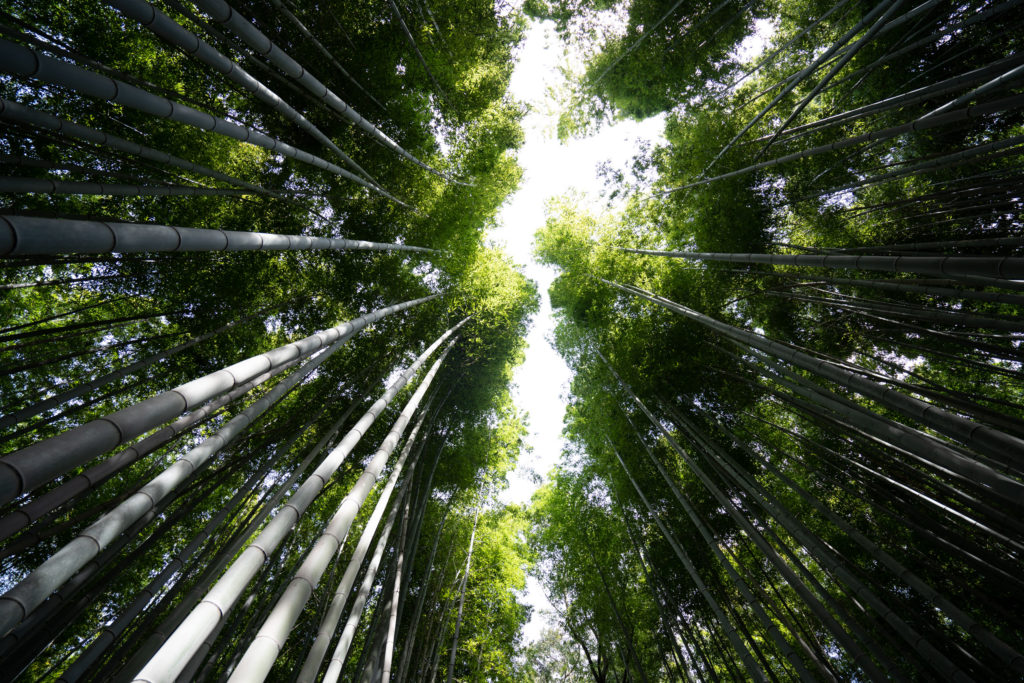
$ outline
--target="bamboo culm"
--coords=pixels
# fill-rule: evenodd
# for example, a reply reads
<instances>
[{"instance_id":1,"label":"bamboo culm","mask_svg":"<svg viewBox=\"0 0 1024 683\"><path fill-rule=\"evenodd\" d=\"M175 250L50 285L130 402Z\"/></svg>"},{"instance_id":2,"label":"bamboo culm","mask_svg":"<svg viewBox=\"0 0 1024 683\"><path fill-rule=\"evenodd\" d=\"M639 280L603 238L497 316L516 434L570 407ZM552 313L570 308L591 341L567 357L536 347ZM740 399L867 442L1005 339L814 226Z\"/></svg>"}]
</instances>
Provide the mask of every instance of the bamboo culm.
<instances>
[{"instance_id":1,"label":"bamboo culm","mask_svg":"<svg viewBox=\"0 0 1024 683\"><path fill-rule=\"evenodd\" d=\"M0 596L0 632L5 634L29 614L76 571L95 556L135 521L150 511L160 500L169 495L196 470L200 468L300 381L306 377L343 345L345 340L341 339L333 342L329 347L276 385L270 391L224 425L218 432L201 443L143 487L135 494L91 525L72 541L59 550L23 580Z\"/></svg>"},{"instance_id":2,"label":"bamboo culm","mask_svg":"<svg viewBox=\"0 0 1024 683\"><path fill-rule=\"evenodd\" d=\"M407 459L418 436L427 412L425 408L409 436L370 517L364 526L359 539L326 611L320 622L315 640L308 651L297 679L298 683L310 683L315 680L330 643L333 637L359 570L365 557Z\"/></svg>"},{"instance_id":3,"label":"bamboo culm","mask_svg":"<svg viewBox=\"0 0 1024 683\"><path fill-rule=\"evenodd\" d=\"M410 510L410 501L407 497L403 519L402 531L399 537L398 549L393 590L390 597L391 604L386 641L384 648L384 653L379 680L384 681L391 681L391 670L394 652L395 639L403 586L402 582L403 570L407 571L405 567L405 558Z\"/></svg>"},{"instance_id":4,"label":"bamboo culm","mask_svg":"<svg viewBox=\"0 0 1024 683\"><path fill-rule=\"evenodd\" d=\"M740 639L732 623L725 614L701 577L689 556L655 511L618 452L613 449L615 455L638 495L664 537L686 570L701 596L708 604L714 614L721 629L725 631L735 654L741 658L751 677L761 683L766 683L767 680L753 659L749 651ZM716 632L718 628L711 631Z\"/></svg>"},{"instance_id":5,"label":"bamboo culm","mask_svg":"<svg viewBox=\"0 0 1024 683\"><path fill-rule=\"evenodd\" d=\"M271 0L271 4L297 28L304 37L315 45L321 53L330 60L333 67L355 86L371 101L382 110L387 109L360 84L348 72L295 14L288 9L280 0Z\"/></svg>"},{"instance_id":6,"label":"bamboo culm","mask_svg":"<svg viewBox=\"0 0 1024 683\"><path fill-rule=\"evenodd\" d=\"M1010 666L1018 673L1024 673L1024 657L998 638L987 629L956 606L944 596L926 583L900 562L839 516L790 478L767 459L758 458L770 472L816 510L845 533L895 576L938 607L970 635L986 645L990 651ZM722 427L736 445L749 453L750 447L731 431Z\"/></svg>"},{"instance_id":7,"label":"bamboo culm","mask_svg":"<svg viewBox=\"0 0 1024 683\"><path fill-rule=\"evenodd\" d=\"M380 243L342 238L332 238L169 226L163 225L0 215L0 257L10 257L49 254L83 254L216 251L291 251L322 250L337 251L358 250L433 253L432 249L401 244Z\"/></svg>"},{"instance_id":8,"label":"bamboo culm","mask_svg":"<svg viewBox=\"0 0 1024 683\"><path fill-rule=\"evenodd\" d=\"M745 346L751 346L879 402L983 453L991 452L995 458L1001 458L1005 452L1020 452L1024 447L1024 441L982 424L973 422L934 405L884 386L877 382L829 362L818 359L757 334L727 324L636 287L627 287L602 279L607 284L630 294L650 301L689 318ZM993 470L983 463L960 457L948 459L947 465L988 486L991 492L1018 505L1024 504L1024 485Z\"/></svg>"},{"instance_id":9,"label":"bamboo culm","mask_svg":"<svg viewBox=\"0 0 1024 683\"><path fill-rule=\"evenodd\" d=\"M729 149L788 94L801 82L808 76L822 66L863 28L875 20L876 16L892 6L892 1L879 3L853 27L824 51L809 65L790 78L782 91L736 134L716 155L703 171L705 175L715 163L724 156Z\"/></svg>"},{"instance_id":10,"label":"bamboo culm","mask_svg":"<svg viewBox=\"0 0 1024 683\"><path fill-rule=\"evenodd\" d=\"M342 501L323 532L314 544L283 595L277 602L229 680L234 683L264 680L269 673L291 629L327 567L347 536L356 515L374 487L390 456L394 450L452 346L453 340L430 369L355 484Z\"/></svg>"},{"instance_id":11,"label":"bamboo culm","mask_svg":"<svg viewBox=\"0 0 1024 683\"><path fill-rule=\"evenodd\" d=\"M387 0L393 15L397 21L405 39L410 46L418 61L428 76L436 91L436 94L441 101L447 101L447 96L444 90L440 85L426 61L407 26L396 3L392 0Z\"/></svg>"},{"instance_id":12,"label":"bamboo culm","mask_svg":"<svg viewBox=\"0 0 1024 683\"><path fill-rule=\"evenodd\" d=\"M386 147L418 166L439 176L444 177L441 173L421 161L412 155L372 124L367 121L321 82L316 78L223 0L196 0L195 4L208 14L213 21L226 26L252 50L265 58L290 77L296 80L305 88L335 111Z\"/></svg>"},{"instance_id":13,"label":"bamboo culm","mask_svg":"<svg viewBox=\"0 0 1024 683\"><path fill-rule=\"evenodd\" d=\"M616 248L629 253L695 260L821 268L826 269L846 269L898 273L909 273L953 279L966 279L974 277L989 278L995 280L1024 280L1024 257L1000 256L888 256L866 255L861 256L833 254L811 255L693 252Z\"/></svg>"},{"instance_id":14,"label":"bamboo culm","mask_svg":"<svg viewBox=\"0 0 1024 683\"><path fill-rule=\"evenodd\" d=\"M314 460L332 440L362 400L351 402L348 407L308 452L302 461L286 479L277 485L274 493L252 516L245 528L233 536L209 564L202 578L175 607L173 611L140 646L130 643L133 655L124 668L127 672L122 678L130 677L136 671L155 653L198 603L231 560L299 481Z\"/></svg>"},{"instance_id":15,"label":"bamboo culm","mask_svg":"<svg viewBox=\"0 0 1024 683\"><path fill-rule=\"evenodd\" d=\"M222 505L217 513L189 543L177 553L158 575L147 584L113 622L103 628L99 636L90 643L88 647L58 679L62 683L73 683L79 680L130 624L173 578L175 574L183 570L191 557L195 554L207 543L214 532L228 517L245 498L252 495L253 488L263 479L273 464L273 458L268 458L260 468L237 490L235 494L226 504Z\"/></svg>"},{"instance_id":16,"label":"bamboo culm","mask_svg":"<svg viewBox=\"0 0 1024 683\"><path fill-rule=\"evenodd\" d=\"M827 144L809 148L769 160L752 164L740 169L658 192L658 195L664 195L725 179L742 175L794 161L840 150L866 142L874 142L891 139L907 133L916 132L970 120L1018 108L1024 105L1024 94L1005 98L948 112L925 119L916 119L907 123L876 130L832 142Z\"/></svg>"},{"instance_id":17,"label":"bamboo culm","mask_svg":"<svg viewBox=\"0 0 1024 683\"><path fill-rule=\"evenodd\" d=\"M286 505L237 558L226 572L137 675L135 681L154 683L173 680L205 638L229 612L246 587L263 566L269 555L290 532L298 520L324 487L376 418L419 369L430 355L469 319L465 319L439 337L388 389L384 394L346 435L291 497Z\"/></svg>"},{"instance_id":18,"label":"bamboo culm","mask_svg":"<svg viewBox=\"0 0 1024 683\"><path fill-rule=\"evenodd\" d=\"M198 61L202 62L252 94L327 147L346 163L376 185L376 181L321 131L280 97L249 74L237 64L219 52L213 47L183 27L146 0L111 0L110 4L127 16L134 19L167 42L183 50Z\"/></svg>"},{"instance_id":19,"label":"bamboo culm","mask_svg":"<svg viewBox=\"0 0 1024 683\"><path fill-rule=\"evenodd\" d=\"M658 430L662 433L673 450L679 455L729 515L756 545L838 641L850 654L866 674L881 681L885 676L870 658L792 569L739 510L736 505L708 476L643 402L621 378L606 359L599 355L605 365L616 379L623 390ZM804 566L797 563L798 568Z\"/></svg>"},{"instance_id":20,"label":"bamboo culm","mask_svg":"<svg viewBox=\"0 0 1024 683\"><path fill-rule=\"evenodd\" d=\"M812 553L821 566L831 571L850 588L858 599L862 600L878 613L914 649L921 655L922 660L930 665L946 680L955 680L964 683L971 680L937 649L901 619L854 575L836 553L828 549L804 526L792 517L773 496L739 468L725 450L708 440L691 421L686 421L678 411L671 409L672 414L684 429L690 432L691 438L704 444L706 451L712 455L712 460L760 505L777 519L790 534Z\"/></svg>"},{"instance_id":21,"label":"bamboo culm","mask_svg":"<svg viewBox=\"0 0 1024 683\"><path fill-rule=\"evenodd\" d=\"M894 0L874 22L864 35L857 39L843 54L826 74L796 106L778 127L755 157L763 155L777 138L826 86L851 59L880 33L883 28L892 28L924 8L937 5L940 0L929 0L904 15L897 20L889 22L889 18L902 4L903 0ZM878 9L885 7L885 3L880 3L863 19L866 21L873 16Z\"/></svg>"},{"instance_id":22,"label":"bamboo culm","mask_svg":"<svg viewBox=\"0 0 1024 683\"><path fill-rule=\"evenodd\" d=\"M119 80L94 73L78 66L43 55L32 49L0 38L0 69L13 75L30 77L162 118L226 136L311 165L384 195L402 206L407 206L366 180L319 157L257 131L153 94ZM236 194L243 191L217 189L215 193ZM38 189L22 190L7 189L3 191L48 191Z\"/></svg>"},{"instance_id":23,"label":"bamboo culm","mask_svg":"<svg viewBox=\"0 0 1024 683\"><path fill-rule=\"evenodd\" d=\"M404 646L396 679L397 683L402 683L406 680L406 676L416 643L415 639L431 579L433 575L434 562L438 545L450 510L450 505L445 510L434 536L430 554L427 561L427 570L422 582L422 587L417 598Z\"/></svg>"},{"instance_id":24,"label":"bamboo culm","mask_svg":"<svg viewBox=\"0 0 1024 683\"><path fill-rule=\"evenodd\" d=\"M45 112L39 111L7 99L0 99L0 118L11 120L54 132L69 138L87 141L103 148L122 152L218 180L257 193L277 195L259 186L215 170L128 140L66 120Z\"/></svg>"},{"instance_id":25,"label":"bamboo culm","mask_svg":"<svg viewBox=\"0 0 1024 683\"><path fill-rule=\"evenodd\" d=\"M364 578L357 592L349 613L349 616L321 683L336 683L342 668L367 599L370 594L397 515L399 506L397 504L392 507L365 573Z\"/></svg>"},{"instance_id":26,"label":"bamboo culm","mask_svg":"<svg viewBox=\"0 0 1024 683\"><path fill-rule=\"evenodd\" d=\"M255 378L196 410L182 417L128 448L114 455L27 503L0 520L0 538L6 538L64 505L77 496L96 487L124 468L158 449L196 425L204 423L220 409L245 394L254 387L276 375L291 369L300 360L296 359Z\"/></svg>"},{"instance_id":27,"label":"bamboo culm","mask_svg":"<svg viewBox=\"0 0 1024 683\"><path fill-rule=\"evenodd\" d=\"M174 418L187 410L195 409L207 400L228 392L264 372L295 359L304 357L337 341L346 342L362 329L390 314L397 313L434 299L440 295L434 295L380 309L292 343L253 357L170 390L136 404L4 456L0 460L0 505L17 497L113 448Z\"/></svg>"},{"instance_id":28,"label":"bamboo culm","mask_svg":"<svg viewBox=\"0 0 1024 683\"><path fill-rule=\"evenodd\" d=\"M266 310L238 318L207 333L193 337L182 343L149 356L105 375L98 377L66 391L55 395L19 410L10 413L0 418L0 429L11 427L19 423L88 393L92 392L101 387L144 369L162 360L173 356L238 325L250 321Z\"/></svg>"},{"instance_id":29,"label":"bamboo culm","mask_svg":"<svg viewBox=\"0 0 1024 683\"><path fill-rule=\"evenodd\" d=\"M736 587L768 633L779 650L794 668L801 680L808 680L813 678L798 655L782 635L778 628L764 610L759 600L752 594L748 585L738 573L733 565L727 560L704 522L697 513L662 464L655 456L648 445L636 433L637 438L650 461L656 468L676 499L682 507Z\"/></svg>"},{"instance_id":30,"label":"bamboo culm","mask_svg":"<svg viewBox=\"0 0 1024 683\"><path fill-rule=\"evenodd\" d=\"M454 672L455 661L457 654L460 631L465 602L466 590L471 567L472 556L476 534L480 511L478 506L474 517L474 521L467 554L466 564L460 591L459 606L457 612L456 622L451 649L450 649L446 683L452 683Z\"/></svg>"}]
</instances>

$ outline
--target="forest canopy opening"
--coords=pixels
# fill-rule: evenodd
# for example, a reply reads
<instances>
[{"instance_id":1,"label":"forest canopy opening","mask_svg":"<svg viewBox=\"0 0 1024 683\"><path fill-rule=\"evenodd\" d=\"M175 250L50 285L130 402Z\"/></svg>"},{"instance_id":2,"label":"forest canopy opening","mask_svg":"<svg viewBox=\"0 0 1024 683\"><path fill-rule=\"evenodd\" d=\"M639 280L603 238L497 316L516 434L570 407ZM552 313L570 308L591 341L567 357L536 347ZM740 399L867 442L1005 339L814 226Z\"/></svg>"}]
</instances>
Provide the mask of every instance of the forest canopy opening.
<instances>
[{"instance_id":1,"label":"forest canopy opening","mask_svg":"<svg viewBox=\"0 0 1024 683\"><path fill-rule=\"evenodd\" d=\"M1021 15L1015 0L965 2L694 0L318 0L6 0L0 8L0 637L0 671L11 680L97 681L258 680L326 681L1015 680L1024 675L1020 602L1024 511L1024 235L1020 221L1024 88ZM528 37L541 32L560 55L544 101L513 96L516 65L537 59ZM566 157L590 143L598 193ZM511 500L509 481L556 457ZM561 359L522 375L549 341ZM533 212L510 230L507 209L525 200ZM537 454L535 425L548 431Z\"/></svg>"}]
</instances>

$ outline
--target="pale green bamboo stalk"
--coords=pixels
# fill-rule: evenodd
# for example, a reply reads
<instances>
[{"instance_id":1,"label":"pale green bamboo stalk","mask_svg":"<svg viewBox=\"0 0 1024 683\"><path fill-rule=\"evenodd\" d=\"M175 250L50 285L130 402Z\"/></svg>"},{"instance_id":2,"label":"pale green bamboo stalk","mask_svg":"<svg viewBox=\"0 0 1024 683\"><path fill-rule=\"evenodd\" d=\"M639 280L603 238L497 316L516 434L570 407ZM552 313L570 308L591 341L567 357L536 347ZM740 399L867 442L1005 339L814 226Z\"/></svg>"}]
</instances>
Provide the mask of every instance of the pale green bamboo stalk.
<instances>
[{"instance_id":1,"label":"pale green bamboo stalk","mask_svg":"<svg viewBox=\"0 0 1024 683\"><path fill-rule=\"evenodd\" d=\"M158 475L136 493L87 528L73 540L61 548L20 582L0 596L0 633L6 634L44 601L47 597L137 520L141 518L162 500L168 496L194 472L239 435L288 391L311 373L345 343L346 339L339 339L302 367L274 386L270 391L228 422L212 436L206 439Z\"/></svg>"},{"instance_id":2,"label":"pale green bamboo stalk","mask_svg":"<svg viewBox=\"0 0 1024 683\"><path fill-rule=\"evenodd\" d=\"M407 498L402 528L397 549L398 554L396 566L395 580L391 597L391 607L380 678L382 682L391 680L391 670L393 658L399 608L401 603L403 570L405 563L405 557L410 509L410 502Z\"/></svg>"},{"instance_id":3,"label":"pale green bamboo stalk","mask_svg":"<svg viewBox=\"0 0 1024 683\"><path fill-rule=\"evenodd\" d=\"M315 679L333 637L359 570L365 557L407 459L417 438L428 411L429 406L423 410L417 423L413 428L371 515L365 525L343 575L334 593L330 604L321 620L315 640L307 654L297 678L297 683L312 683Z\"/></svg>"},{"instance_id":4,"label":"pale green bamboo stalk","mask_svg":"<svg viewBox=\"0 0 1024 683\"><path fill-rule=\"evenodd\" d=\"M436 551L450 510L450 502L442 516L436 531L430 554L427 561L427 568L423 578L420 592L414 609L410 627L403 646L403 650L396 678L397 683L403 683L406 679L406 675L416 642L415 638L418 628L424 604L433 574Z\"/></svg>"},{"instance_id":5,"label":"pale green bamboo stalk","mask_svg":"<svg viewBox=\"0 0 1024 683\"><path fill-rule=\"evenodd\" d=\"M398 507L397 503L392 509L386 522L367 568L362 582L349 612L349 616L327 670L322 679L322 683L336 683L353 638L357 626L364 609L366 601L371 591L398 512Z\"/></svg>"},{"instance_id":6,"label":"pale green bamboo stalk","mask_svg":"<svg viewBox=\"0 0 1024 683\"><path fill-rule=\"evenodd\" d=\"M123 409L6 455L0 458L0 504L5 503L80 465L101 454L174 418L187 410L192 410L208 400L230 391L253 378L277 366L308 355L337 341L346 341L364 328L390 314L400 312L441 296L430 296L383 308L300 340L239 362Z\"/></svg>"},{"instance_id":7,"label":"pale green bamboo stalk","mask_svg":"<svg viewBox=\"0 0 1024 683\"><path fill-rule=\"evenodd\" d=\"M46 56L32 49L0 38L0 70L16 76L35 78L43 82L58 85L98 99L105 100L158 117L219 134L269 150L347 179L375 192L381 193L402 206L407 206L366 180L319 157L257 131L153 94L119 80L97 74L72 64Z\"/></svg>"},{"instance_id":8,"label":"pale green bamboo stalk","mask_svg":"<svg viewBox=\"0 0 1024 683\"><path fill-rule=\"evenodd\" d=\"M348 407L306 454L301 462L283 482L275 483L273 495L254 512L245 528L235 533L217 553L205 569L202 577L175 606L171 612L140 645L136 644L131 658L124 667L119 667L121 674L114 681L129 681L133 672L144 665L166 640L203 596L235 555L277 507L277 506L300 480L305 472L346 422L355 408L370 396L364 392L362 397L351 402Z\"/></svg>"},{"instance_id":9,"label":"pale green bamboo stalk","mask_svg":"<svg viewBox=\"0 0 1024 683\"><path fill-rule=\"evenodd\" d=\"M418 159L364 118L310 73L233 8L222 0L194 0L195 4L210 16L214 21L227 27L240 38L252 50L265 58L312 93L317 98L376 140L402 157L424 169L457 184L465 185L446 176Z\"/></svg>"},{"instance_id":10,"label":"pale green bamboo stalk","mask_svg":"<svg viewBox=\"0 0 1024 683\"><path fill-rule=\"evenodd\" d=\"M165 565L162 571L147 584L113 622L105 626L88 647L58 679L58 683L74 683L84 676L87 672L117 638L174 577L179 572L186 568L189 560L208 540L213 533L228 517L245 498L251 496L253 491L264 478L273 463L273 459L269 459L239 487L235 494L207 523L200 532Z\"/></svg>"},{"instance_id":11,"label":"pale green bamboo stalk","mask_svg":"<svg viewBox=\"0 0 1024 683\"><path fill-rule=\"evenodd\" d=\"M454 344L453 339L426 375L357 481L342 501L321 535L314 544L293 579L264 622L258 633L229 679L230 683L246 683L264 680L269 673L294 624L330 562L341 547L359 510L372 490L436 374Z\"/></svg>"},{"instance_id":12,"label":"pale green bamboo stalk","mask_svg":"<svg viewBox=\"0 0 1024 683\"><path fill-rule=\"evenodd\" d=\"M188 429L207 420L218 410L246 393L251 389L276 375L293 367L299 358L259 376L157 431L139 442L92 467L29 502L0 519L0 538L7 538L78 496L102 483L115 473L154 451Z\"/></svg>"},{"instance_id":13,"label":"pale green bamboo stalk","mask_svg":"<svg viewBox=\"0 0 1024 683\"><path fill-rule=\"evenodd\" d=\"M0 257L66 253L75 254L216 251L292 251L321 250L338 251L355 250L436 253L434 249L394 243L381 243L343 238L333 238L170 226L153 224L123 223L89 220L0 215Z\"/></svg>"},{"instance_id":14,"label":"pale green bamboo stalk","mask_svg":"<svg viewBox=\"0 0 1024 683\"><path fill-rule=\"evenodd\" d=\"M369 427L394 397L408 382L433 352L468 320L467 318L445 332L399 377L302 484L276 516L246 548L211 589L201 603L197 605L133 680L140 683L155 683L172 682L204 640L226 616L248 585L260 570L269 555L291 531L299 519L347 457ZM355 500L345 497L351 503Z\"/></svg>"}]
</instances>

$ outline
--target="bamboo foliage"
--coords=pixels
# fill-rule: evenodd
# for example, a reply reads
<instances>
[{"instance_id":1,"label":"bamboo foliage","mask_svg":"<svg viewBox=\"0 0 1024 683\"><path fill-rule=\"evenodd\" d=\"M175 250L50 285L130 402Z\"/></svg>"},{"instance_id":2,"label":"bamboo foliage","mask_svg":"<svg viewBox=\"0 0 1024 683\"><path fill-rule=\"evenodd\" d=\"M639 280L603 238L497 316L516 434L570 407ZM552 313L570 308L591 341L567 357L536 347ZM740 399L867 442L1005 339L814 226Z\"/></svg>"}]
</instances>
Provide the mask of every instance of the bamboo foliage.
<instances>
[{"instance_id":1,"label":"bamboo foliage","mask_svg":"<svg viewBox=\"0 0 1024 683\"><path fill-rule=\"evenodd\" d=\"M3 57L6 72L21 77L31 77L120 105L255 145L311 165L383 194L400 205L404 205L373 184L317 156L259 132L159 96L113 78L95 74L75 65L51 58L9 41L0 39L0 53ZM21 185L9 180L0 189L6 192L30 192L71 190L88 191L90 187L67 186L58 181L47 181L54 186L50 191L39 181L26 179ZM240 191L211 188L184 188L193 193L236 194ZM126 188L124 193L132 193Z\"/></svg>"},{"instance_id":2,"label":"bamboo foliage","mask_svg":"<svg viewBox=\"0 0 1024 683\"><path fill-rule=\"evenodd\" d=\"M43 1L4 8L0 44L4 211L0 219L0 429L11 444L0 457L0 657L6 677L62 681L211 680L414 680L690 680L1010 680L1024 674L1018 595L1024 538L1024 392L1021 388L1020 92L1020 1L836 3L528 2L524 8L585 48L585 73L572 83L559 134L588 130L621 116L666 115L665 139L633 159L634 180L611 181L623 210L596 218L558 199L536 241L541 259L562 269L550 292L559 325L553 340L573 369L564 459L527 511L493 502L526 432L507 387L537 295L523 277L479 239L517 178L518 112L503 95L522 28L520 11L485 1L328 3L305 12L286 2L198 2L119 0L106 5ZM520 651L522 568L534 560L563 634ZM745 63L736 49L760 19L772 24L764 56ZM603 41L607 9L625 19L624 30ZM438 168L464 168L476 185L450 181ZM563 668L540 674L549 653Z\"/></svg>"},{"instance_id":3,"label":"bamboo foliage","mask_svg":"<svg viewBox=\"0 0 1024 683\"><path fill-rule=\"evenodd\" d=\"M359 676L398 668L410 655L406 593L425 596L419 539L465 551L466 492L508 465L524 429L507 391L507 376L523 348L526 318L537 306L534 288L508 261L478 238L518 176L508 150L517 144L520 113L503 101L511 52L523 29L481 2L440 10L433 21L460 28L445 61L455 72L484 74L444 116L454 164L467 166L482 184L473 195L394 161L397 156L440 175L420 159L441 159L431 112L419 110L420 87L386 75L404 56L380 40L376 12L347 4L328 14L339 29L304 24L281 3L269 64L245 40L270 40L246 21L226 23L239 42L179 2L117 1L109 7L82 2L69 7L15 4L2 12L5 89L0 105L5 149L0 187L8 201L0 226L1 333L0 428L11 444L0 457L0 559L5 593L0 598L0 655L5 676L70 681L125 681L156 667L161 678L280 678L280 668L322 661L344 616ZM351 71L376 73L372 92L358 91L394 118L375 126L288 56L304 56L312 46L338 67L349 49L377 55ZM462 626L510 661L515 638L481 622ZM359 573L387 508L403 512L397 535L390 517L366 580ZM406 208L373 175L428 204L439 218ZM347 594L361 581L376 620L368 626L361 604L345 612ZM513 600L498 611L515 631L526 621L522 605ZM420 459L429 439L455 452L452 462ZM360 475L349 463L370 442L380 444ZM377 605L378 565L385 568L391 599ZM418 421L393 468L391 457L414 417ZM387 467L393 473L382 497L374 484ZM507 582L522 581L522 565L513 560ZM451 514L447 525L435 525L442 501ZM428 603L429 629L444 618ZM216 602L219 617L195 629ZM514 527L492 529L516 543ZM344 541L352 530L364 539L354 547ZM314 638L321 615L332 625ZM158 663L173 650L174 667ZM466 608L482 609L469 594Z\"/></svg>"},{"instance_id":4,"label":"bamboo foliage","mask_svg":"<svg viewBox=\"0 0 1024 683\"><path fill-rule=\"evenodd\" d=\"M664 678L878 680L921 676L963 681L1018 677L1022 666L1019 617L1001 608L1021 564L1022 411L1019 342L1019 112L994 113L1019 95L1019 52L1006 30L1017 31L1016 2L978 2L955 10L935 2L816 6L764 11L777 27L762 56L747 64L725 60L696 75L677 65L684 51L652 31L673 3L616 5L640 39L599 44L576 86L593 117L666 115L665 139L632 159L634 179L612 181L613 192L626 198L620 211L592 216L572 196L553 201L536 246L541 260L561 269L550 291L559 322L554 342L574 371L566 423L565 461L541 494L532 533L562 625L588 658L593 680L643 673ZM590 14L553 1L536 15L555 19L566 36ZM607 545L629 545L632 556L596 552ZM581 516L601 520L582 535L573 525ZM637 637L644 608L659 615ZM638 645L645 636L660 643L649 656ZM716 53L686 53L691 65ZM638 601L629 614L619 595Z\"/></svg>"},{"instance_id":5,"label":"bamboo foliage","mask_svg":"<svg viewBox=\"0 0 1024 683\"><path fill-rule=\"evenodd\" d=\"M413 156L375 126L365 119L309 72L223 0L200 0L196 4L216 22L225 25L242 40L254 52L264 57L339 114L376 140L402 157L422 168L438 175L443 175Z\"/></svg>"},{"instance_id":6,"label":"bamboo foliage","mask_svg":"<svg viewBox=\"0 0 1024 683\"><path fill-rule=\"evenodd\" d=\"M261 101L268 104L290 121L325 145L348 165L372 182L372 178L353 160L339 148L322 132L276 94L207 43L185 29L145 0L119 0L112 4L122 12L138 21L165 40L183 49L194 57L227 77L256 96Z\"/></svg>"}]
</instances>

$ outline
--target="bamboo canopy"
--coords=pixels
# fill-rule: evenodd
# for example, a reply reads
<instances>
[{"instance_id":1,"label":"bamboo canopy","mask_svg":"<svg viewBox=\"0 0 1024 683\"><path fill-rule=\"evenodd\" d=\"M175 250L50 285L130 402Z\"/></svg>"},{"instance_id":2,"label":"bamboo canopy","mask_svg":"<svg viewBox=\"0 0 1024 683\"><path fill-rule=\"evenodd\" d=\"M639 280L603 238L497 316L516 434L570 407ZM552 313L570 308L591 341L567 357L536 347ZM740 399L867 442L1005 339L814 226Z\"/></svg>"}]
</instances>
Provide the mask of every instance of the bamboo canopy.
<instances>
[{"instance_id":1,"label":"bamboo canopy","mask_svg":"<svg viewBox=\"0 0 1024 683\"><path fill-rule=\"evenodd\" d=\"M1024 65L1020 0L801 2L387 0L379 3L224 0L17 0L0 9L0 438L0 678L29 681L427 681L1014 680L1024 676L1024 578L1024 227L1021 223ZM524 173L517 159L528 111L509 90L533 20L577 50L559 84L558 136L567 143L624 119L659 121L663 136L601 167L610 203L594 214L578 193L550 199L534 239L537 261L553 268L551 342L572 371L565 397L561 458L524 505L501 493L530 449L528 417L513 388L532 316L541 309L538 288L487 235ZM529 637L528 574L551 603L547 629Z\"/></svg>"}]
</instances>

